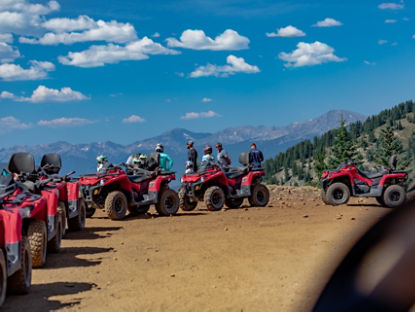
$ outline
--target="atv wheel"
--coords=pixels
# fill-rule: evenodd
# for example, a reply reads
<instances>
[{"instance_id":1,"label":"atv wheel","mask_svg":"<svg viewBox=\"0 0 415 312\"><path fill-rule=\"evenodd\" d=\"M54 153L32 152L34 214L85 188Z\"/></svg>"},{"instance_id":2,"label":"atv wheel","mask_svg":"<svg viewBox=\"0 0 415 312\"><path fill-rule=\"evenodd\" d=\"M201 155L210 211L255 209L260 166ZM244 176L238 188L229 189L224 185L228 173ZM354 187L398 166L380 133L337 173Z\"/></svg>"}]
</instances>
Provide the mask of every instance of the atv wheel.
<instances>
[{"instance_id":1,"label":"atv wheel","mask_svg":"<svg viewBox=\"0 0 415 312\"><path fill-rule=\"evenodd\" d=\"M349 188L346 184L338 182L333 184L329 186L326 193L326 197L329 204L336 206L337 205L341 205L345 204L349 201L350 197L350 192Z\"/></svg>"},{"instance_id":2,"label":"atv wheel","mask_svg":"<svg viewBox=\"0 0 415 312\"><path fill-rule=\"evenodd\" d=\"M251 195L248 199L249 202L251 206L256 206L263 207L267 205L269 201L269 191L267 187L265 185L261 184L257 184L253 186L252 190Z\"/></svg>"},{"instance_id":3,"label":"atv wheel","mask_svg":"<svg viewBox=\"0 0 415 312\"><path fill-rule=\"evenodd\" d=\"M376 197L377 202L383 207L385 206L385 203L382 196L378 197Z\"/></svg>"},{"instance_id":4,"label":"atv wheel","mask_svg":"<svg viewBox=\"0 0 415 312\"><path fill-rule=\"evenodd\" d=\"M222 209L223 206L225 202L225 195L223 191L220 187L216 186L212 186L206 190L204 197L204 201L209 211L216 211Z\"/></svg>"},{"instance_id":5,"label":"atv wheel","mask_svg":"<svg viewBox=\"0 0 415 312\"><path fill-rule=\"evenodd\" d=\"M225 200L225 203L228 208L239 208L242 204L244 199L242 198L230 198Z\"/></svg>"},{"instance_id":6,"label":"atv wheel","mask_svg":"<svg viewBox=\"0 0 415 312\"><path fill-rule=\"evenodd\" d=\"M156 209L159 214L163 216L175 215L177 212L179 208L179 198L176 192L173 190L169 188L164 188L161 192L158 202L156 205Z\"/></svg>"},{"instance_id":7,"label":"atv wheel","mask_svg":"<svg viewBox=\"0 0 415 312\"><path fill-rule=\"evenodd\" d=\"M138 215L147 213L150 208L150 205L146 205L140 206L135 205L133 206L129 206L128 209L129 213L133 215Z\"/></svg>"},{"instance_id":8,"label":"atv wheel","mask_svg":"<svg viewBox=\"0 0 415 312\"><path fill-rule=\"evenodd\" d=\"M86 218L91 218L94 214L96 210L96 208L93 208L88 205L87 204L86 211Z\"/></svg>"},{"instance_id":9,"label":"atv wheel","mask_svg":"<svg viewBox=\"0 0 415 312\"><path fill-rule=\"evenodd\" d=\"M392 185L388 187L387 187L385 191L384 190L383 200L385 205L390 208L396 208L401 206L405 203L406 199L406 192L405 190L402 186L398 185Z\"/></svg>"},{"instance_id":10,"label":"atv wheel","mask_svg":"<svg viewBox=\"0 0 415 312\"><path fill-rule=\"evenodd\" d=\"M108 216L111 220L119 220L125 217L127 211L128 205L127 199L124 193L123 193L119 191L113 191L108 194L106 199L105 202L105 210Z\"/></svg>"},{"instance_id":11,"label":"atv wheel","mask_svg":"<svg viewBox=\"0 0 415 312\"><path fill-rule=\"evenodd\" d=\"M28 237L30 245L32 264L33 267L41 267L45 264L46 260L47 248L47 234L46 225L44 221L35 219L30 222L27 233L28 233Z\"/></svg>"},{"instance_id":12,"label":"atv wheel","mask_svg":"<svg viewBox=\"0 0 415 312\"><path fill-rule=\"evenodd\" d=\"M7 287L7 266L5 256L3 250L0 249L0 306L2 306L5 300Z\"/></svg>"},{"instance_id":13,"label":"atv wheel","mask_svg":"<svg viewBox=\"0 0 415 312\"><path fill-rule=\"evenodd\" d=\"M184 211L191 211L195 209L198 203L197 202L190 202L190 201L186 193L186 191L184 187L181 187L178 194L179 198L179 207Z\"/></svg>"},{"instance_id":14,"label":"atv wheel","mask_svg":"<svg viewBox=\"0 0 415 312\"><path fill-rule=\"evenodd\" d=\"M322 188L321 192L321 196L322 200L326 205L330 204L328 200L327 201L327 197L326 190Z\"/></svg>"},{"instance_id":15,"label":"atv wheel","mask_svg":"<svg viewBox=\"0 0 415 312\"><path fill-rule=\"evenodd\" d=\"M31 288L32 266L32 260L31 255L30 244L28 238L22 235L22 239L20 243L20 252L19 256L21 261L21 268L12 275L12 276L8 278L8 287L7 291L12 294L27 294Z\"/></svg>"},{"instance_id":16,"label":"atv wheel","mask_svg":"<svg viewBox=\"0 0 415 312\"><path fill-rule=\"evenodd\" d=\"M60 215L57 214L56 217L56 223L55 221L56 227L56 232L54 237L49 241L47 245L48 247L48 252L54 253L58 253L60 250L62 235L62 225Z\"/></svg>"},{"instance_id":17,"label":"atv wheel","mask_svg":"<svg viewBox=\"0 0 415 312\"><path fill-rule=\"evenodd\" d=\"M62 229L62 237L66 234L67 220L66 206L64 202L63 201L59 201L59 204L57 209L59 216L60 214Z\"/></svg>"},{"instance_id":18,"label":"atv wheel","mask_svg":"<svg viewBox=\"0 0 415 312\"><path fill-rule=\"evenodd\" d=\"M78 201L78 210L79 208L78 214L76 217L69 219L68 226L69 230L72 231L80 231L84 229L85 228L86 212L86 204L83 198L79 198Z\"/></svg>"}]
</instances>

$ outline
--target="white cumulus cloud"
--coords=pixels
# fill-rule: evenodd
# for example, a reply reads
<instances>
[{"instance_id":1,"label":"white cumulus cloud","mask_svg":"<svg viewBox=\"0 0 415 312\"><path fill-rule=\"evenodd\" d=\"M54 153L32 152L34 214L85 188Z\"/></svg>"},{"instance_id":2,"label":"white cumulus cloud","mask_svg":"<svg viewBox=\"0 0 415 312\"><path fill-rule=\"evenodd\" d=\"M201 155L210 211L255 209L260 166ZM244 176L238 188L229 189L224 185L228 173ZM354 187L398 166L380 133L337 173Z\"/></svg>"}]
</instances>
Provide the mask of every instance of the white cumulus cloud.
<instances>
[{"instance_id":1,"label":"white cumulus cloud","mask_svg":"<svg viewBox=\"0 0 415 312\"><path fill-rule=\"evenodd\" d=\"M210 110L206 112L189 112L187 113L183 116L181 116L181 119L187 120L189 119L208 118L219 117L221 116L217 113L211 110Z\"/></svg>"},{"instance_id":2,"label":"white cumulus cloud","mask_svg":"<svg viewBox=\"0 0 415 312\"><path fill-rule=\"evenodd\" d=\"M380 39L379 41L378 39L378 44L381 45L387 44L388 42L388 40Z\"/></svg>"},{"instance_id":3,"label":"white cumulus cloud","mask_svg":"<svg viewBox=\"0 0 415 312\"><path fill-rule=\"evenodd\" d=\"M334 54L334 49L328 45L318 41L313 42L315 43L309 43L301 42L297 44L297 49L296 49L290 53L280 52L279 57L280 59L286 62L285 67L298 67L318 65L323 63L334 62L342 62L346 60L346 58L340 58Z\"/></svg>"},{"instance_id":4,"label":"white cumulus cloud","mask_svg":"<svg viewBox=\"0 0 415 312\"><path fill-rule=\"evenodd\" d=\"M44 21L45 15L60 9L59 3L55 1L49 1L47 4L31 3L25 0L0 0L0 28L1 32L12 32L18 34L37 33L41 27L42 22Z\"/></svg>"},{"instance_id":5,"label":"white cumulus cloud","mask_svg":"<svg viewBox=\"0 0 415 312\"><path fill-rule=\"evenodd\" d=\"M325 18L324 20L320 21L313 25L315 27L329 27L342 26L343 24L339 21L336 20L332 18Z\"/></svg>"},{"instance_id":6,"label":"white cumulus cloud","mask_svg":"<svg viewBox=\"0 0 415 312\"><path fill-rule=\"evenodd\" d=\"M235 31L231 29L224 30L224 32L213 39L207 36L203 30L196 30L188 29L183 32L178 41L176 38L166 38L169 47L177 47L198 50L237 50L248 49L250 40L246 37L240 35Z\"/></svg>"},{"instance_id":7,"label":"white cumulus cloud","mask_svg":"<svg viewBox=\"0 0 415 312\"><path fill-rule=\"evenodd\" d=\"M10 33L0 33L0 42L11 43L13 42L13 35Z\"/></svg>"},{"instance_id":8,"label":"white cumulus cloud","mask_svg":"<svg viewBox=\"0 0 415 312\"><path fill-rule=\"evenodd\" d=\"M28 129L32 127L32 126L33 125L22 122L18 119L12 116L8 116L4 117L0 117L0 123L3 127L0 127L0 133L5 133L10 131L11 130L23 130Z\"/></svg>"},{"instance_id":9,"label":"white cumulus cloud","mask_svg":"<svg viewBox=\"0 0 415 312\"><path fill-rule=\"evenodd\" d=\"M205 66L201 66L191 73L190 72L190 77L195 78L211 76L220 77L227 77L236 73L256 73L261 72L257 66L251 65L245 62L244 58L240 57L237 57L233 55L229 55L226 60L228 65L219 66L212 64L208 64Z\"/></svg>"},{"instance_id":10,"label":"white cumulus cloud","mask_svg":"<svg viewBox=\"0 0 415 312\"><path fill-rule=\"evenodd\" d=\"M125 118L121 121L124 123L141 123L145 121L145 119L137 115L132 115L127 118Z\"/></svg>"},{"instance_id":11,"label":"white cumulus cloud","mask_svg":"<svg viewBox=\"0 0 415 312\"><path fill-rule=\"evenodd\" d=\"M41 120L37 122L37 125L41 126L52 127L50 128L67 127L82 126L94 123L94 121L87 119L75 117L71 118L63 117L59 118L50 120Z\"/></svg>"},{"instance_id":12,"label":"white cumulus cloud","mask_svg":"<svg viewBox=\"0 0 415 312\"><path fill-rule=\"evenodd\" d=\"M395 23L398 21L395 19L387 19L386 18L385 23L390 24Z\"/></svg>"},{"instance_id":13,"label":"white cumulus cloud","mask_svg":"<svg viewBox=\"0 0 415 312\"><path fill-rule=\"evenodd\" d=\"M15 59L20 57L20 53L19 50L11 46L6 42L1 42L0 40L0 63L6 63L14 61Z\"/></svg>"},{"instance_id":14,"label":"white cumulus cloud","mask_svg":"<svg viewBox=\"0 0 415 312\"><path fill-rule=\"evenodd\" d=\"M60 89L52 89L41 85L36 89L35 89L30 97L17 96L7 91L0 92L0 98L10 99L17 102L30 102L34 103L47 102L61 102L78 101L87 100L90 98L80 93L82 92L75 91L68 87L64 87Z\"/></svg>"},{"instance_id":15,"label":"white cumulus cloud","mask_svg":"<svg viewBox=\"0 0 415 312\"><path fill-rule=\"evenodd\" d=\"M383 3L379 4L378 8L383 10L388 9L393 10L397 10L404 9L405 5L402 3Z\"/></svg>"},{"instance_id":16,"label":"white cumulus cloud","mask_svg":"<svg viewBox=\"0 0 415 312\"><path fill-rule=\"evenodd\" d=\"M288 25L288 26L277 29L279 30L275 33L276 32L266 33L267 38L268 37L301 37L306 36L305 32L291 25Z\"/></svg>"},{"instance_id":17,"label":"white cumulus cloud","mask_svg":"<svg viewBox=\"0 0 415 312\"><path fill-rule=\"evenodd\" d=\"M137 39L137 35L133 26L128 23L121 23L114 21L106 22L102 20L95 21L87 16L81 16L77 19L59 18L52 19L42 24L43 27L54 30L56 32L49 32L38 38L19 37L19 41L22 43L32 44L51 45L63 44L68 45L79 42L100 41L123 43L132 41ZM65 30L85 30L81 32L65 32Z\"/></svg>"},{"instance_id":18,"label":"white cumulus cloud","mask_svg":"<svg viewBox=\"0 0 415 312\"><path fill-rule=\"evenodd\" d=\"M213 100L211 98L205 97L204 98L203 97L201 101L204 103L212 102Z\"/></svg>"},{"instance_id":19,"label":"white cumulus cloud","mask_svg":"<svg viewBox=\"0 0 415 312\"><path fill-rule=\"evenodd\" d=\"M59 61L63 64L87 68L90 67L96 67L103 66L106 64L111 64L118 63L121 61L149 59L149 55L166 54L177 54L180 52L163 47L161 44L155 42L147 37L141 39L124 45L107 44L109 45L94 45L83 51L79 52L69 52L67 56L60 56Z\"/></svg>"},{"instance_id":20,"label":"white cumulus cloud","mask_svg":"<svg viewBox=\"0 0 415 312\"><path fill-rule=\"evenodd\" d=\"M34 61L30 61L31 65L28 69L23 69L20 65L12 64L0 64L0 78L7 81L28 80L35 80L47 78L48 72L55 70L55 64L48 62Z\"/></svg>"}]
</instances>

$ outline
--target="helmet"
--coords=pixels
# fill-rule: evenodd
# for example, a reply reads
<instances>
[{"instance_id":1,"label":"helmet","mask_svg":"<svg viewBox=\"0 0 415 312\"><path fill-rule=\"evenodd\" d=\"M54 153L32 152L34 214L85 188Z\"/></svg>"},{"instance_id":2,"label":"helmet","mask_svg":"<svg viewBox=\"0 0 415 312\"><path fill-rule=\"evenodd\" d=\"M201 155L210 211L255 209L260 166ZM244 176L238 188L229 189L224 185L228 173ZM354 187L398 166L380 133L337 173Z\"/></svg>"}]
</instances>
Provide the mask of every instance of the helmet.
<instances>
[{"instance_id":1,"label":"helmet","mask_svg":"<svg viewBox=\"0 0 415 312\"><path fill-rule=\"evenodd\" d=\"M190 146L193 146L194 144L195 143L191 140L188 140L186 144Z\"/></svg>"},{"instance_id":2,"label":"helmet","mask_svg":"<svg viewBox=\"0 0 415 312\"><path fill-rule=\"evenodd\" d=\"M133 159L133 163L136 164L140 162L140 158L138 157L134 157Z\"/></svg>"},{"instance_id":3,"label":"helmet","mask_svg":"<svg viewBox=\"0 0 415 312\"><path fill-rule=\"evenodd\" d=\"M164 151L164 147L163 144L157 144L155 149L157 153L158 152L163 152Z\"/></svg>"},{"instance_id":4,"label":"helmet","mask_svg":"<svg viewBox=\"0 0 415 312\"><path fill-rule=\"evenodd\" d=\"M103 162L107 161L107 156L102 154L96 157L96 161L99 163L103 163Z\"/></svg>"},{"instance_id":5,"label":"helmet","mask_svg":"<svg viewBox=\"0 0 415 312\"><path fill-rule=\"evenodd\" d=\"M193 162L191 161L186 161L185 165L186 169L189 168L193 168Z\"/></svg>"},{"instance_id":6,"label":"helmet","mask_svg":"<svg viewBox=\"0 0 415 312\"><path fill-rule=\"evenodd\" d=\"M147 156L145 154L141 154L139 157L141 159L145 159L143 160L147 159Z\"/></svg>"},{"instance_id":7,"label":"helmet","mask_svg":"<svg viewBox=\"0 0 415 312\"><path fill-rule=\"evenodd\" d=\"M206 154L212 154L212 147L209 145L205 145L203 149L205 155Z\"/></svg>"}]
</instances>

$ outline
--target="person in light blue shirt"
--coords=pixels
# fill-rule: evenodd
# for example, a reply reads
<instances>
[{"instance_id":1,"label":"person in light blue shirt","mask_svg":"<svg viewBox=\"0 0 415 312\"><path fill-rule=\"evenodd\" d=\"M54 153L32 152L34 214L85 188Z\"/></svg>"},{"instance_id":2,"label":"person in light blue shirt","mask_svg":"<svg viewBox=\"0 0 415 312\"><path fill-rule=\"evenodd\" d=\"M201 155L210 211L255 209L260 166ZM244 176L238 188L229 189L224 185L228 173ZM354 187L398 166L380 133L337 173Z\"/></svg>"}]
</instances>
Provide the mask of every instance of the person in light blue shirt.
<instances>
[{"instance_id":1,"label":"person in light blue shirt","mask_svg":"<svg viewBox=\"0 0 415 312\"><path fill-rule=\"evenodd\" d=\"M173 165L173 161L171 157L168 154L164 153L164 146L161 144L157 144L156 148L156 152L159 153L159 168L160 168L162 172L169 171L170 171Z\"/></svg>"}]
</instances>

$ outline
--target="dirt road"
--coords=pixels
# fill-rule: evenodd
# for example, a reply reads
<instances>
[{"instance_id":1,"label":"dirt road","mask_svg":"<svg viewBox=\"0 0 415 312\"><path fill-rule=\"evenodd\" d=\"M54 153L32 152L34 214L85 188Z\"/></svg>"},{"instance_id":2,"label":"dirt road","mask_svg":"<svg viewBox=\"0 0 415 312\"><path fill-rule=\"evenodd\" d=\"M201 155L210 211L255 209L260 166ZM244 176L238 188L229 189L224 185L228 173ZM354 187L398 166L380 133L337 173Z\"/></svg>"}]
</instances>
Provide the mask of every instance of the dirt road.
<instances>
[{"instance_id":1,"label":"dirt road","mask_svg":"<svg viewBox=\"0 0 415 312\"><path fill-rule=\"evenodd\" d=\"M271 187L272 199L268 207L260 208L247 208L247 202L239 209L208 212L201 204L198 210L173 217L159 217L151 214L128 218L122 221L109 221L102 212L97 212L92 219L88 219L86 232L78 233L69 233L64 241L61 253L49 256L46 268L33 270L33 282L31 294L24 296L9 296L4 306L4 311L44 311L49 310L116 311L306 311L310 309L318 293L343 254L369 226L390 210L378 206L371 200L359 201L355 199L347 206L334 207L322 205L318 191L310 188Z\"/></svg>"}]
</instances>

